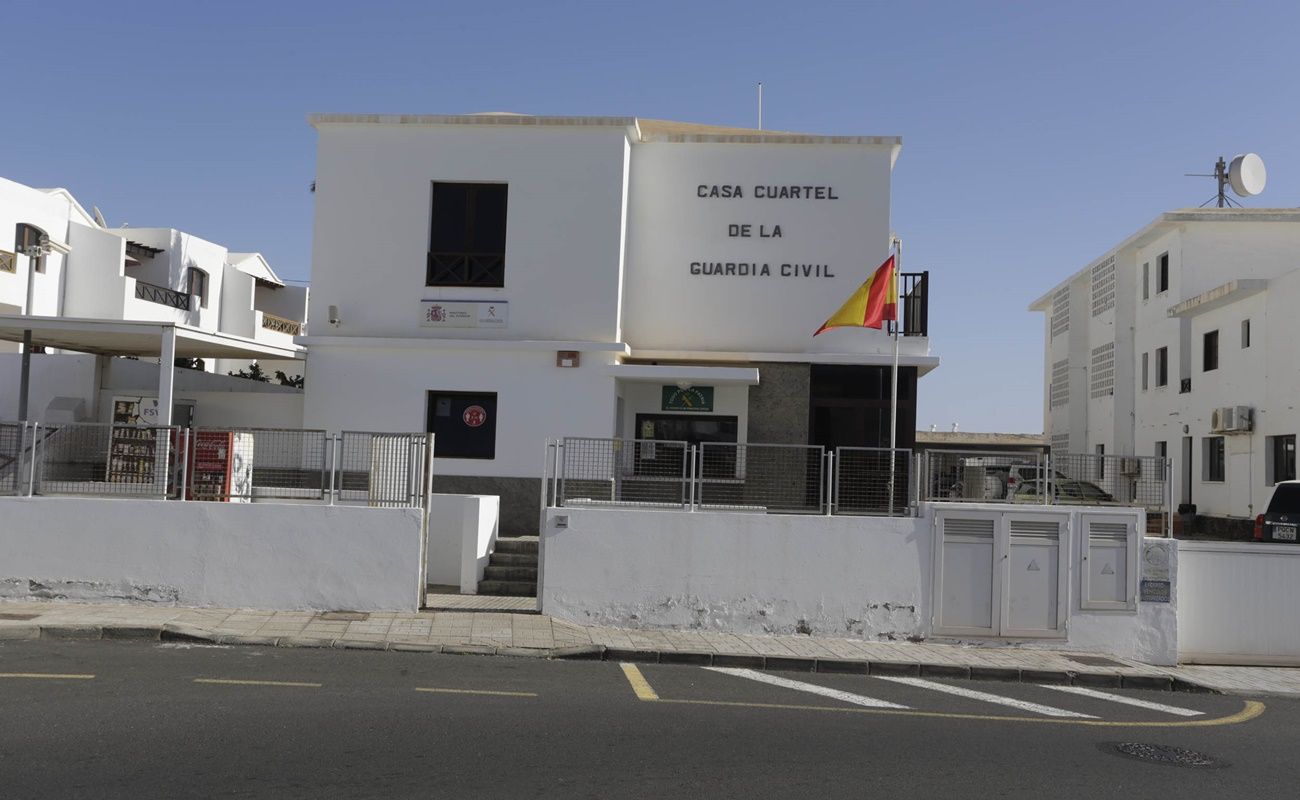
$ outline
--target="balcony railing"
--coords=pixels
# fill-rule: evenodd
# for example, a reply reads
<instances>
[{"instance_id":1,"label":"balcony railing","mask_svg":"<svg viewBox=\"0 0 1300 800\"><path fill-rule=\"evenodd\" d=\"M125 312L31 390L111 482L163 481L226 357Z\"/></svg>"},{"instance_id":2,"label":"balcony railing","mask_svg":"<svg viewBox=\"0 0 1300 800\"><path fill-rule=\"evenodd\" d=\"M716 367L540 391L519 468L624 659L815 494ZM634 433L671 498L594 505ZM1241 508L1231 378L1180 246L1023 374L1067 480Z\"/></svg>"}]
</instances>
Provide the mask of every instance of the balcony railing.
<instances>
[{"instance_id":1,"label":"balcony railing","mask_svg":"<svg viewBox=\"0 0 1300 800\"><path fill-rule=\"evenodd\" d=\"M263 328L269 330L293 336L301 335L302 329L302 323L286 318L263 312L262 323Z\"/></svg>"},{"instance_id":2,"label":"balcony railing","mask_svg":"<svg viewBox=\"0 0 1300 800\"><path fill-rule=\"evenodd\" d=\"M191 307L191 296L168 288L137 280L135 288L135 298L169 306L181 310L189 311Z\"/></svg>"},{"instance_id":3,"label":"balcony railing","mask_svg":"<svg viewBox=\"0 0 1300 800\"><path fill-rule=\"evenodd\" d=\"M475 286L504 287L504 269L505 265L503 253L455 253L429 252L427 260L426 286Z\"/></svg>"},{"instance_id":4,"label":"balcony railing","mask_svg":"<svg viewBox=\"0 0 1300 800\"><path fill-rule=\"evenodd\" d=\"M928 336L928 295L929 271L915 273L900 273L899 322L903 336Z\"/></svg>"}]
</instances>

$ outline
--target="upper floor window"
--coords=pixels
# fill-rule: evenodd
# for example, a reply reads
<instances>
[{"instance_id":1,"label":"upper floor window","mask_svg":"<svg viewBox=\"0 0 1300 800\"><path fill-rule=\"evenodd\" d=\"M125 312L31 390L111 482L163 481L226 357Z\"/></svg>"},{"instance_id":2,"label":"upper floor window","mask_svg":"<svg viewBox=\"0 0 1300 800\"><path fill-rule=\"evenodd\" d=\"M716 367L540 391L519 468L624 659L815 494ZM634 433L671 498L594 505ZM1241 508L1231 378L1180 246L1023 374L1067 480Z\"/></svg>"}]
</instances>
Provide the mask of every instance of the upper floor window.
<instances>
[{"instance_id":1,"label":"upper floor window","mask_svg":"<svg viewBox=\"0 0 1300 800\"><path fill-rule=\"evenodd\" d=\"M1205 333L1203 339L1203 371L1212 371L1218 368L1219 363L1218 352L1218 346L1219 332L1216 330Z\"/></svg>"},{"instance_id":2,"label":"upper floor window","mask_svg":"<svg viewBox=\"0 0 1300 800\"><path fill-rule=\"evenodd\" d=\"M1156 293L1159 294L1169 290L1169 254L1166 252L1157 257L1157 282Z\"/></svg>"},{"instance_id":3,"label":"upper floor window","mask_svg":"<svg viewBox=\"0 0 1300 800\"><path fill-rule=\"evenodd\" d=\"M15 247L17 253L25 254L31 259L34 272L45 273L48 236L39 227L25 223L19 223L17 227Z\"/></svg>"},{"instance_id":4,"label":"upper floor window","mask_svg":"<svg viewBox=\"0 0 1300 800\"><path fill-rule=\"evenodd\" d=\"M1142 299L1146 301L1149 297L1150 269L1150 265L1149 262L1144 262L1142 269Z\"/></svg>"},{"instance_id":5,"label":"upper floor window","mask_svg":"<svg viewBox=\"0 0 1300 800\"><path fill-rule=\"evenodd\" d=\"M430 243L426 269L426 286L474 286L503 287L504 279L508 185L503 183L468 183L434 182L432 188Z\"/></svg>"},{"instance_id":6,"label":"upper floor window","mask_svg":"<svg viewBox=\"0 0 1300 800\"><path fill-rule=\"evenodd\" d=\"M1144 351L1141 355L1141 389L1144 391L1148 389L1148 370L1149 354Z\"/></svg>"},{"instance_id":7,"label":"upper floor window","mask_svg":"<svg viewBox=\"0 0 1300 800\"><path fill-rule=\"evenodd\" d=\"M196 267L189 267L187 274L187 294L192 295L197 297L201 307L207 308L208 282L208 274L203 270Z\"/></svg>"},{"instance_id":8,"label":"upper floor window","mask_svg":"<svg viewBox=\"0 0 1300 800\"><path fill-rule=\"evenodd\" d=\"M1168 381L1168 347L1161 347L1156 350L1156 365L1155 369L1156 373L1156 386L1161 387L1167 385Z\"/></svg>"},{"instance_id":9,"label":"upper floor window","mask_svg":"<svg viewBox=\"0 0 1300 800\"><path fill-rule=\"evenodd\" d=\"M1250 347L1251 324L1249 319L1244 319L1241 324L1241 347L1244 349Z\"/></svg>"}]
</instances>

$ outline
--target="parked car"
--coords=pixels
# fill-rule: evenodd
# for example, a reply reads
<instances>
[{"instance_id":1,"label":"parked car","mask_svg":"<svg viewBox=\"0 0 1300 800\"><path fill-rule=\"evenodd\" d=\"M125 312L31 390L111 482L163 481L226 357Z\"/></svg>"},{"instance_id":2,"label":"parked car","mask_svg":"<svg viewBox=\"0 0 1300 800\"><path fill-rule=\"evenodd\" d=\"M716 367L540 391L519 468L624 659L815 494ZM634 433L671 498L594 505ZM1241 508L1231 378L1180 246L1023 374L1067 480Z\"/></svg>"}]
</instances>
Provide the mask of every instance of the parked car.
<instances>
[{"instance_id":1,"label":"parked car","mask_svg":"<svg viewBox=\"0 0 1300 800\"><path fill-rule=\"evenodd\" d=\"M1054 502L1065 504L1107 504L1114 503L1114 497L1092 482L1062 477L1056 478L1051 489L1054 493ZM1044 489L1040 480L1023 481L1009 496L1010 502L1023 503L1042 503Z\"/></svg>"},{"instance_id":2,"label":"parked car","mask_svg":"<svg viewBox=\"0 0 1300 800\"><path fill-rule=\"evenodd\" d=\"M1038 480L1041 476L1041 468L1034 464L985 464L983 458L970 458L964 460L961 466L961 476L949 487L948 496L954 499L972 499L995 500L1010 499L1026 482ZM976 495L967 492L964 481L982 475L983 489L982 494ZM1055 479L1060 480L1068 479L1066 475L1058 471L1054 471Z\"/></svg>"},{"instance_id":3,"label":"parked car","mask_svg":"<svg viewBox=\"0 0 1300 800\"><path fill-rule=\"evenodd\" d=\"M1277 483L1266 511L1256 517L1254 528L1254 539L1258 541L1297 543L1297 529L1300 524L1300 481L1292 480Z\"/></svg>"}]
</instances>

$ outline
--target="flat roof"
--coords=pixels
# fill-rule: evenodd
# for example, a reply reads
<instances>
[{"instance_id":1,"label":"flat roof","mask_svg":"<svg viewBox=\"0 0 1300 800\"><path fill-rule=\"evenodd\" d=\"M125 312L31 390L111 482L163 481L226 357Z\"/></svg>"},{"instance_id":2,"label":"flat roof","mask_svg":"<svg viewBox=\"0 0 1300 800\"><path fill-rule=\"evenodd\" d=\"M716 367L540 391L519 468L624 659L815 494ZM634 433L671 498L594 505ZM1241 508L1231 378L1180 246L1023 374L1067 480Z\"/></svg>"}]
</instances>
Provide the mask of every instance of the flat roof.
<instances>
[{"instance_id":1,"label":"flat roof","mask_svg":"<svg viewBox=\"0 0 1300 800\"><path fill-rule=\"evenodd\" d=\"M901 136L828 135L621 116L542 116L497 112L459 115L428 115L313 113L306 118L314 128L329 125L462 125L528 127L619 128L630 130L633 139L640 142L718 142L741 143L831 144L886 146L902 146Z\"/></svg>"},{"instance_id":2,"label":"flat roof","mask_svg":"<svg viewBox=\"0 0 1300 800\"><path fill-rule=\"evenodd\" d=\"M1028 311L1043 311L1048 309L1053 295L1099 262L1110 256L1131 248L1143 246L1170 225L1203 222L1300 222L1300 208L1184 208L1165 212L1131 235L1058 283L1030 304Z\"/></svg>"},{"instance_id":3,"label":"flat roof","mask_svg":"<svg viewBox=\"0 0 1300 800\"><path fill-rule=\"evenodd\" d=\"M175 323L13 315L0 315L0 340L22 342L26 330L32 331L32 345L50 348L103 355L126 355L156 357L161 355L163 330L176 328L176 358L204 358L303 359L303 348L296 345L286 347L267 344L243 337L207 331Z\"/></svg>"}]
</instances>

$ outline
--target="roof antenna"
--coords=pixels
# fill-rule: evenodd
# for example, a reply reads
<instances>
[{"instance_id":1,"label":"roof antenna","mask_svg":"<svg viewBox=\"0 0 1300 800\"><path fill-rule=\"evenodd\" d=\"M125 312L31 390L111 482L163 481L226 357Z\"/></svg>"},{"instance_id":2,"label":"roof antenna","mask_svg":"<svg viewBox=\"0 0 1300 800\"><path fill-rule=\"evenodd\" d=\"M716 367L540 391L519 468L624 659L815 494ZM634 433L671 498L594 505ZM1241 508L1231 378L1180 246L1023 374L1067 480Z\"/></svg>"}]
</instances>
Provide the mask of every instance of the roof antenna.
<instances>
[{"instance_id":1,"label":"roof antenna","mask_svg":"<svg viewBox=\"0 0 1300 800\"><path fill-rule=\"evenodd\" d=\"M1266 183L1266 171L1263 160L1255 153L1248 153L1236 156L1229 164L1221 157L1216 161L1214 174L1185 174L1194 177L1212 177L1216 179L1218 191L1215 196L1201 204L1202 208L1212 203L1217 203L1218 208L1235 206L1243 207L1241 203L1228 196L1226 189L1230 187L1233 193L1244 198L1253 196L1262 192Z\"/></svg>"},{"instance_id":2,"label":"roof antenna","mask_svg":"<svg viewBox=\"0 0 1300 800\"><path fill-rule=\"evenodd\" d=\"M763 85L761 81L757 83L758 106L758 131L763 129L762 111L763 97Z\"/></svg>"}]
</instances>

